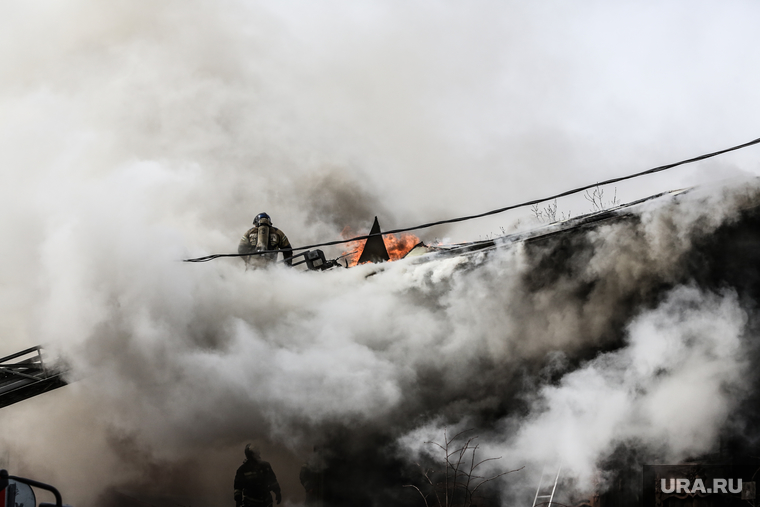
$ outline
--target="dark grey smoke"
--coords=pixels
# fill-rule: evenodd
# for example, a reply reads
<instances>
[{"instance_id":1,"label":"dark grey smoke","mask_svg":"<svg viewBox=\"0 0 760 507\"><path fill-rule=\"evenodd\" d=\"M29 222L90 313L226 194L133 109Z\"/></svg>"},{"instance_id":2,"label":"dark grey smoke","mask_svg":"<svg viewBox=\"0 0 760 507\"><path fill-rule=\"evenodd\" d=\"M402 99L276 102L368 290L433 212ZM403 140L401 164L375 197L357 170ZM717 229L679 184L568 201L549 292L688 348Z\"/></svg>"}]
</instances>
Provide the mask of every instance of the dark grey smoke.
<instances>
[{"instance_id":1,"label":"dark grey smoke","mask_svg":"<svg viewBox=\"0 0 760 507\"><path fill-rule=\"evenodd\" d=\"M298 205L313 221L326 223L333 230L345 231L347 236L355 236L367 234L375 216L381 216L387 220L387 229L396 223L393 213L383 202L376 190L367 187L372 183L368 181L360 181L352 170L336 168L325 168L301 180L296 188Z\"/></svg>"}]
</instances>

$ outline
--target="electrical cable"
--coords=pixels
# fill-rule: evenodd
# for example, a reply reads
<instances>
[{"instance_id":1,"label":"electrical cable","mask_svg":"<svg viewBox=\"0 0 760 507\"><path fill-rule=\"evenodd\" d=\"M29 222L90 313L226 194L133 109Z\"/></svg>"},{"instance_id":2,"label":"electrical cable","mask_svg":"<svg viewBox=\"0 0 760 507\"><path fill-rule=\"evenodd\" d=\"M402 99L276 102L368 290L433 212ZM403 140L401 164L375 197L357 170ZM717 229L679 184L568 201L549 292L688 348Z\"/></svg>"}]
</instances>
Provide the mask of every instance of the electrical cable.
<instances>
[{"instance_id":1,"label":"electrical cable","mask_svg":"<svg viewBox=\"0 0 760 507\"><path fill-rule=\"evenodd\" d=\"M293 248L292 251L305 250L320 247L342 244L369 239L371 237L388 235L428 228L435 226L461 222L498 214L514 209L541 203L581 192L593 188L667 170L679 166L703 160L758 144L760 143L760 138L728 148L677 162L660 166L633 174L614 178L565 191L555 195L507 206L482 213L427 223L410 227L402 228L340 240L331 241ZM242 257L279 252L279 250L263 251L245 254L217 254L191 259L186 259L182 262L204 262L223 257Z\"/></svg>"}]
</instances>

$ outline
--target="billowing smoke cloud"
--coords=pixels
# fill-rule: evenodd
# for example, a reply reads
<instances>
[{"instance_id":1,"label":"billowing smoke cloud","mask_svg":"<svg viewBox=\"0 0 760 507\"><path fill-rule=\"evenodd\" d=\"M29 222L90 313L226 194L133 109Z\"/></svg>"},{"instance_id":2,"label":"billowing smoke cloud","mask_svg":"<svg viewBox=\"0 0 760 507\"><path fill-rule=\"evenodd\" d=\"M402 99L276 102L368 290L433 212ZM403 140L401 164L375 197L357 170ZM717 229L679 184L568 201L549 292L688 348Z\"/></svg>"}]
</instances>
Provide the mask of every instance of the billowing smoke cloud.
<instances>
[{"instance_id":1,"label":"billowing smoke cloud","mask_svg":"<svg viewBox=\"0 0 760 507\"><path fill-rule=\"evenodd\" d=\"M385 228L473 213L685 157L756 137L742 118L755 118L757 75L743 64L757 37L750 5L727 7L719 16L693 3L640 10L588 2L546 10L515 4L482 2L478 10L450 4L394 6L291 3L194 2L112 3L11 3L1 8L0 93L1 222L0 325L7 354L39 342L70 363L72 385L0 411L0 458L12 472L57 484L68 502L86 507L150 497L221 506L231 502L231 481L246 442L257 440L280 478L287 503L303 500L298 470L318 444L332 480L331 502L418 505L421 499L401 485L418 479L411 464L445 428L475 428L485 456L505 456L491 469L527 467L487 492L496 502L518 497L543 463L561 461L578 496L603 487L622 448L638 463L650 457L675 460L711 451L720 437L753 439L756 420L746 406L756 393L748 369L757 322L756 217L747 209L757 198L756 163L746 152L616 190L624 201L668 189L706 182L704 189L642 207L632 217L475 256L316 273L277 269L245 272L235 259L183 265L182 258L233 250L255 213L267 210L296 246L339 237L346 226L360 233L376 214ZM511 215L421 233L426 242L445 235L459 241L538 224L528 209ZM561 211L581 215L590 205L580 197L558 202ZM677 42L671 37L685 10L693 20ZM744 178L722 187L714 181L739 174Z\"/></svg>"}]
</instances>

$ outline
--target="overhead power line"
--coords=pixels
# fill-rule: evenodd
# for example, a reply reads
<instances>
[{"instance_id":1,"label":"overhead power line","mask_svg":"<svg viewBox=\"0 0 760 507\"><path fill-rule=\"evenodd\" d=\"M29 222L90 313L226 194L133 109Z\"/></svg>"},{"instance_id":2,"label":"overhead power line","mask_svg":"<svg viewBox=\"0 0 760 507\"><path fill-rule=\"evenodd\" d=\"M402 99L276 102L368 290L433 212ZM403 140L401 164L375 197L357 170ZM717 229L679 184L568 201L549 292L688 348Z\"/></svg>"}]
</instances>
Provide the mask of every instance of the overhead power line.
<instances>
[{"instance_id":1,"label":"overhead power line","mask_svg":"<svg viewBox=\"0 0 760 507\"><path fill-rule=\"evenodd\" d=\"M448 219L366 235L353 237L348 239L337 240L293 248L294 251L304 250L365 240L371 237L388 235L418 230L440 225L462 222L497 214L522 207L533 205L578 193L593 188L663 171L683 165L711 158L722 154L752 146L760 143L760 138L735 146L681 161L660 166L636 173L590 184L569 190L550 196L519 203L477 214ZM223 257L243 257L260 254L272 253L280 251L262 251L251 254L217 254L191 259L185 259L184 262L204 262Z\"/></svg>"}]
</instances>

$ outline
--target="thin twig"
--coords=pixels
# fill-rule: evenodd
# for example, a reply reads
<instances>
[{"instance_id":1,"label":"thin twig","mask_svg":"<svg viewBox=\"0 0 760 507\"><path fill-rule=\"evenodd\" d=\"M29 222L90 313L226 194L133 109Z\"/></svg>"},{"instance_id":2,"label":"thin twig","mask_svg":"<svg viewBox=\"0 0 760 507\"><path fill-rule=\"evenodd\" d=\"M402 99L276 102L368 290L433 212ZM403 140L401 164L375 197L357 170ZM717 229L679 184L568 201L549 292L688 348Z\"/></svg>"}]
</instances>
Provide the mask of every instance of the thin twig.
<instances>
[{"instance_id":1,"label":"thin twig","mask_svg":"<svg viewBox=\"0 0 760 507\"><path fill-rule=\"evenodd\" d=\"M483 481L474 488L472 492L473 495L478 488L484 484L493 480L497 478L508 474L511 473L522 470L525 467L521 467L521 468L501 473L488 479Z\"/></svg>"},{"instance_id":2,"label":"thin twig","mask_svg":"<svg viewBox=\"0 0 760 507\"><path fill-rule=\"evenodd\" d=\"M404 485L401 487L411 487L418 491L418 492L422 497L426 507L429 507L429 505L425 496L422 492L417 486L413 485Z\"/></svg>"}]
</instances>

